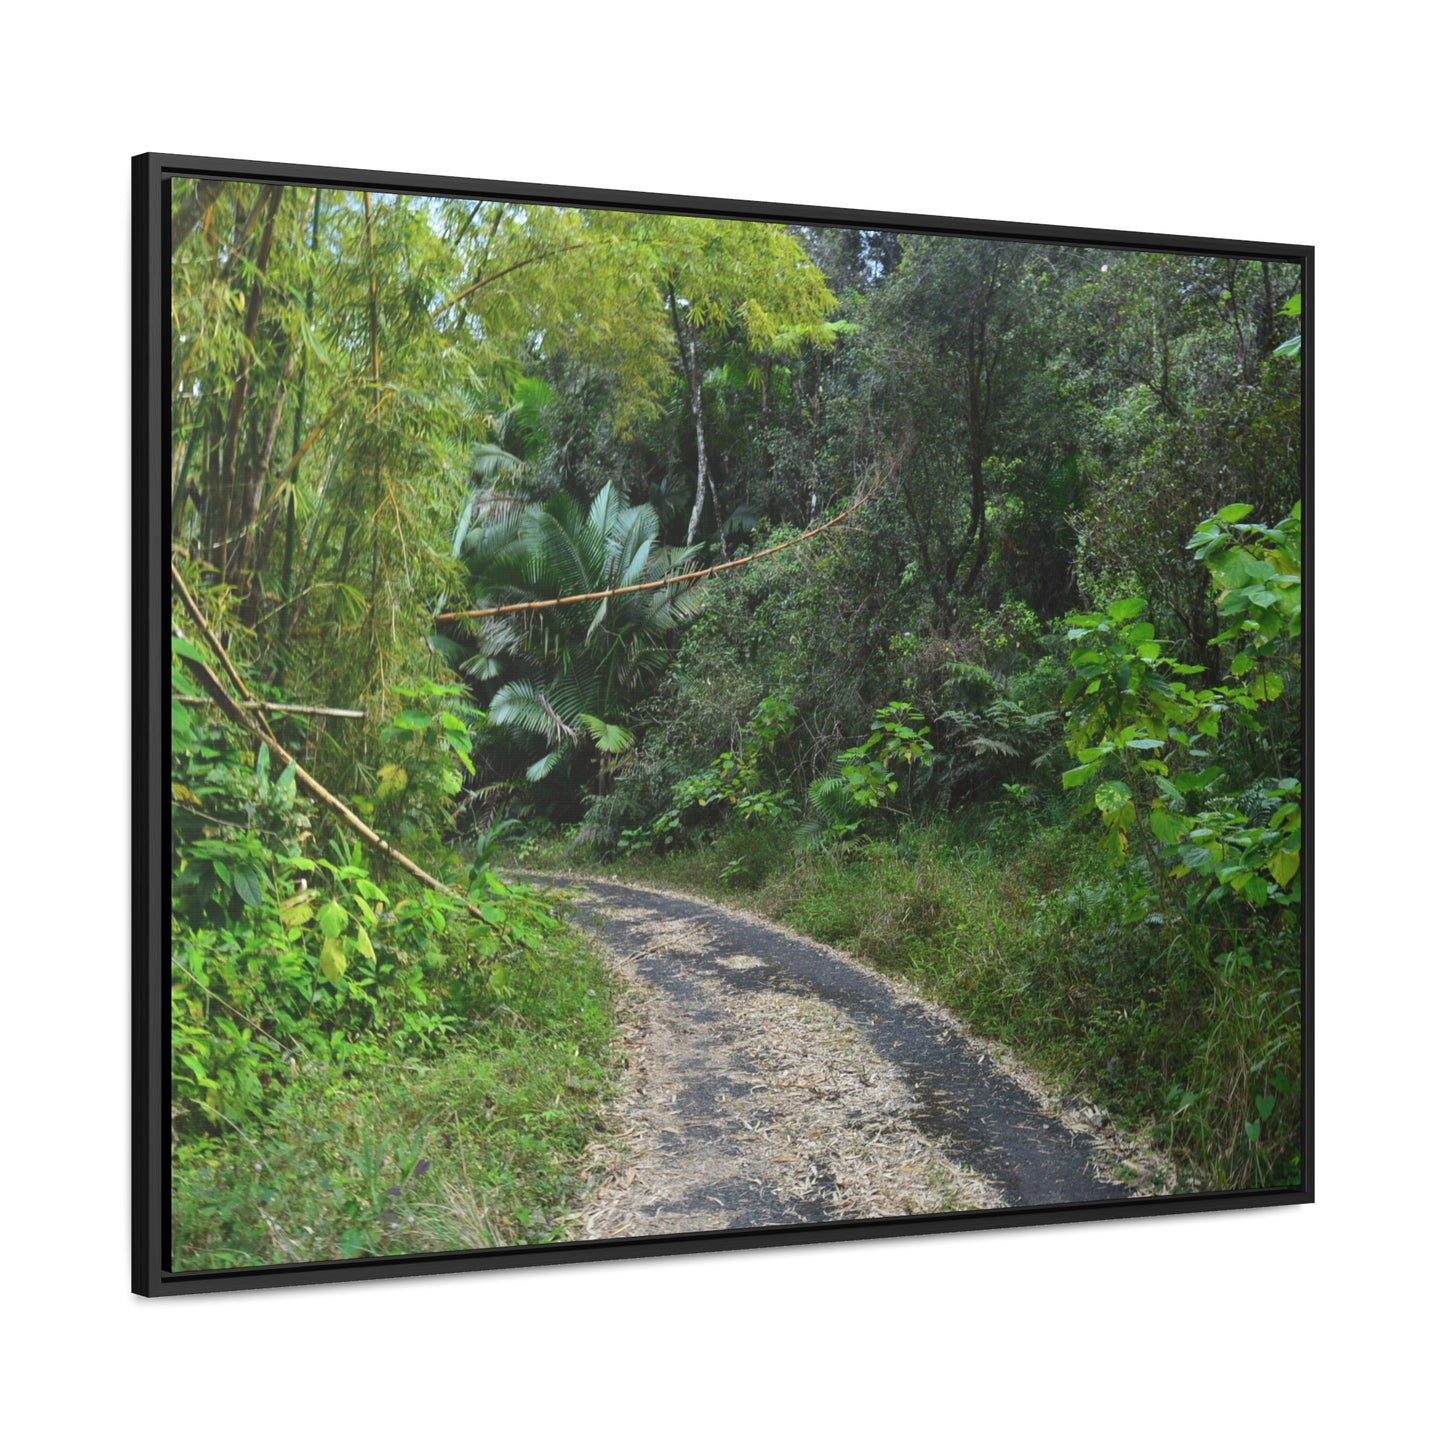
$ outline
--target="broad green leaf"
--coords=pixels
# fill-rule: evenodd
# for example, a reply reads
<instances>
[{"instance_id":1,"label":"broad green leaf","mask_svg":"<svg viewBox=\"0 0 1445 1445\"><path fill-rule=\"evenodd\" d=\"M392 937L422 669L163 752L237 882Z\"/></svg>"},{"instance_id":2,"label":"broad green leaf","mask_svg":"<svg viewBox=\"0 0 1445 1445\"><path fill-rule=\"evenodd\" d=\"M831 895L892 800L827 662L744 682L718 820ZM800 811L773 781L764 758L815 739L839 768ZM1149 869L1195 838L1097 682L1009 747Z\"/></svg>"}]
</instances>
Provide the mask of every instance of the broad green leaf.
<instances>
[{"instance_id":1,"label":"broad green leaf","mask_svg":"<svg viewBox=\"0 0 1445 1445\"><path fill-rule=\"evenodd\" d=\"M1267 1121L1273 1113L1276 1101L1274 1096L1270 1094L1258 1094L1255 1099L1257 1110L1261 1121Z\"/></svg>"},{"instance_id":2,"label":"broad green leaf","mask_svg":"<svg viewBox=\"0 0 1445 1445\"><path fill-rule=\"evenodd\" d=\"M471 759L469 747L465 739L460 739L450 734L445 734L444 741L462 763L470 776L475 776L475 768Z\"/></svg>"},{"instance_id":3,"label":"broad green leaf","mask_svg":"<svg viewBox=\"0 0 1445 1445\"><path fill-rule=\"evenodd\" d=\"M1261 1125L1257 1122L1252 1121L1245 1124L1245 1132L1251 1144L1257 1144L1259 1140L1261 1132Z\"/></svg>"},{"instance_id":4,"label":"broad green leaf","mask_svg":"<svg viewBox=\"0 0 1445 1445\"><path fill-rule=\"evenodd\" d=\"M333 900L328 900L320 909L317 915L318 924L327 939L336 939L346 928L350 919L345 910Z\"/></svg>"},{"instance_id":5,"label":"broad green leaf","mask_svg":"<svg viewBox=\"0 0 1445 1445\"><path fill-rule=\"evenodd\" d=\"M1067 789L1079 786L1086 782L1098 771L1100 765L1097 761L1066 771L1062 777L1062 786Z\"/></svg>"},{"instance_id":6,"label":"broad green leaf","mask_svg":"<svg viewBox=\"0 0 1445 1445\"><path fill-rule=\"evenodd\" d=\"M323 942L320 952L320 967L326 978L333 984L339 984L346 971L346 961L344 947L340 939L336 937L329 937Z\"/></svg>"},{"instance_id":7,"label":"broad green leaf","mask_svg":"<svg viewBox=\"0 0 1445 1445\"><path fill-rule=\"evenodd\" d=\"M499 907L489 904L481 904L479 910L484 920L494 926L503 924L506 920L505 911Z\"/></svg>"},{"instance_id":8,"label":"broad green leaf","mask_svg":"<svg viewBox=\"0 0 1445 1445\"><path fill-rule=\"evenodd\" d=\"M378 770L377 799L382 800L405 790L409 782L409 777L404 767L398 764L384 764Z\"/></svg>"},{"instance_id":9,"label":"broad green leaf","mask_svg":"<svg viewBox=\"0 0 1445 1445\"><path fill-rule=\"evenodd\" d=\"M1101 812L1108 814L1116 812L1132 800L1128 786L1119 781L1111 780L1099 784L1094 796L1095 805Z\"/></svg>"},{"instance_id":10,"label":"broad green leaf","mask_svg":"<svg viewBox=\"0 0 1445 1445\"><path fill-rule=\"evenodd\" d=\"M246 865L237 865L232 870L232 886L239 897L252 907L260 906L262 899L262 879L254 869Z\"/></svg>"},{"instance_id":11,"label":"broad green leaf","mask_svg":"<svg viewBox=\"0 0 1445 1445\"><path fill-rule=\"evenodd\" d=\"M1302 309L1302 294L1296 291L1286 302L1277 314L1287 316L1300 316Z\"/></svg>"},{"instance_id":12,"label":"broad green leaf","mask_svg":"<svg viewBox=\"0 0 1445 1445\"><path fill-rule=\"evenodd\" d=\"M370 938L366 929L358 924L356 928L355 941L358 953L375 963L375 956Z\"/></svg>"},{"instance_id":13,"label":"broad green leaf","mask_svg":"<svg viewBox=\"0 0 1445 1445\"><path fill-rule=\"evenodd\" d=\"M424 730L431 725L432 719L427 713L414 709L406 709L395 719L392 725L403 730L412 731Z\"/></svg>"},{"instance_id":14,"label":"broad green leaf","mask_svg":"<svg viewBox=\"0 0 1445 1445\"><path fill-rule=\"evenodd\" d=\"M1292 359L1298 356L1301 350L1302 336L1296 336L1286 340L1274 349L1273 355L1287 359Z\"/></svg>"},{"instance_id":15,"label":"broad green leaf","mask_svg":"<svg viewBox=\"0 0 1445 1445\"><path fill-rule=\"evenodd\" d=\"M1233 548L1209 562L1210 573L1222 586L1229 589L1243 588L1276 577L1275 569L1268 563L1261 560L1242 548Z\"/></svg>"},{"instance_id":16,"label":"broad green leaf","mask_svg":"<svg viewBox=\"0 0 1445 1445\"><path fill-rule=\"evenodd\" d=\"M1256 586L1246 590L1244 594L1251 603L1258 607L1267 609L1273 607L1282 600L1279 592L1270 587Z\"/></svg>"},{"instance_id":17,"label":"broad green leaf","mask_svg":"<svg viewBox=\"0 0 1445 1445\"><path fill-rule=\"evenodd\" d=\"M1147 603L1145 599L1136 597L1115 602L1107 608L1108 617L1115 622L1124 622L1136 617L1146 609Z\"/></svg>"},{"instance_id":18,"label":"broad green leaf","mask_svg":"<svg viewBox=\"0 0 1445 1445\"><path fill-rule=\"evenodd\" d=\"M1253 874L1246 881L1241 891L1248 902L1257 907L1266 903L1269 898L1268 884L1258 874Z\"/></svg>"},{"instance_id":19,"label":"broad green leaf","mask_svg":"<svg viewBox=\"0 0 1445 1445\"><path fill-rule=\"evenodd\" d=\"M1216 515L1219 521L1226 524L1232 524L1242 520L1253 512L1254 508L1252 504L1242 503L1228 505L1220 509Z\"/></svg>"},{"instance_id":20,"label":"broad green leaf","mask_svg":"<svg viewBox=\"0 0 1445 1445\"><path fill-rule=\"evenodd\" d=\"M1182 793L1206 788L1223 776L1223 769L1217 766L1212 766L1198 773L1179 773L1174 779L1175 785Z\"/></svg>"},{"instance_id":21,"label":"broad green leaf","mask_svg":"<svg viewBox=\"0 0 1445 1445\"><path fill-rule=\"evenodd\" d=\"M1151 810L1149 818L1151 830L1159 841L1168 846L1176 845L1189 829L1189 820L1162 807L1156 807Z\"/></svg>"},{"instance_id":22,"label":"broad green leaf","mask_svg":"<svg viewBox=\"0 0 1445 1445\"><path fill-rule=\"evenodd\" d=\"M1272 855L1267 865L1279 888L1285 888L1298 871L1300 864L1300 855L1298 851L1288 851L1282 850Z\"/></svg>"},{"instance_id":23,"label":"broad green leaf","mask_svg":"<svg viewBox=\"0 0 1445 1445\"><path fill-rule=\"evenodd\" d=\"M288 928L298 928L303 926L314 917L314 910L304 893L292 896L281 905L280 918L283 925Z\"/></svg>"}]
</instances>

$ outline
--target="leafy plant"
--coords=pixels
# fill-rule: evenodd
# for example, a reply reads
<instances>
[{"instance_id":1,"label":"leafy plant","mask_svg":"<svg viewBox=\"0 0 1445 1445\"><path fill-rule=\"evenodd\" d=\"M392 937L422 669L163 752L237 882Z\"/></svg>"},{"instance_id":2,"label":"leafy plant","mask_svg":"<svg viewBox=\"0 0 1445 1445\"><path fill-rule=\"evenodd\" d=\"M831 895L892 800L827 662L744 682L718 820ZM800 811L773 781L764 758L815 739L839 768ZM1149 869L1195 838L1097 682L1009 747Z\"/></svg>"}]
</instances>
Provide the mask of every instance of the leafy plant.
<instances>
[{"instance_id":1,"label":"leafy plant","mask_svg":"<svg viewBox=\"0 0 1445 1445\"><path fill-rule=\"evenodd\" d=\"M904 798L911 798L915 766L926 770L935 753L928 726L920 726L924 716L910 703L894 701L877 710L874 729L862 744L839 753L835 760L836 773L812 783L808 796L816 817L799 832L802 842L814 842L823 838L846 839L861 831L869 814L886 807L901 789L897 769L906 769Z\"/></svg>"},{"instance_id":2,"label":"leafy plant","mask_svg":"<svg viewBox=\"0 0 1445 1445\"><path fill-rule=\"evenodd\" d=\"M640 690L666 666L666 635L698 608L700 593L684 586L626 593L589 604L547 608L484 620L461 670L481 682L499 681L486 703L490 725L543 751L526 766L526 779L537 783L584 751L596 754L600 790L616 760L633 746L635 736L622 720ZM458 548L482 605L503 605L604 592L660 580L681 570L695 553L659 546L659 517L650 505L628 506L619 490L608 483L585 511L562 493L543 504L517 507L490 493L467 504L471 525L460 534Z\"/></svg>"},{"instance_id":3,"label":"leafy plant","mask_svg":"<svg viewBox=\"0 0 1445 1445\"><path fill-rule=\"evenodd\" d=\"M1228 626L1214 641L1230 648L1229 683L1213 688L1190 685L1204 669L1166 656L1139 598L1114 603L1103 613L1070 618L1074 679L1065 692L1069 747L1078 764L1062 776L1065 789L1081 787L1109 769L1092 793L1111 850L1122 859L1135 839L1154 875L1160 904L1172 902L1178 880L1194 879L1197 899L1213 904L1235 894L1249 906L1291 907L1299 902L1300 827L1299 782L1289 776L1256 784L1274 806L1266 825L1253 827L1229 795L1212 791L1227 777L1229 735L1260 731L1260 710L1276 703L1288 691L1283 669L1295 667L1300 626L1299 509L1275 528L1242 525L1248 506L1227 506L1196 531L1194 548L1218 587L1217 606Z\"/></svg>"}]
</instances>

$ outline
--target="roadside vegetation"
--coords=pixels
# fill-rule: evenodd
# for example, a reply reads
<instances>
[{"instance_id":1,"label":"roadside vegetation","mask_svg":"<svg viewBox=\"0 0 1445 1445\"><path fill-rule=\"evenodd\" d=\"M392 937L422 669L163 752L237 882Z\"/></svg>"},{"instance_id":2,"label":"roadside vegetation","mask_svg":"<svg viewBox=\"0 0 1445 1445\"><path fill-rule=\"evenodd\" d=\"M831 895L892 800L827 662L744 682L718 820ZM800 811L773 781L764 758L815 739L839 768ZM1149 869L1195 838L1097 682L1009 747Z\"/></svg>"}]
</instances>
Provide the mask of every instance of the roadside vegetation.
<instances>
[{"instance_id":1,"label":"roadside vegetation","mask_svg":"<svg viewBox=\"0 0 1445 1445\"><path fill-rule=\"evenodd\" d=\"M502 880L500 862L604 869L740 902L916 979L969 1023L1167 1147L1191 1188L1291 1184L1301 1169L1302 440L1297 272L1275 263L183 181L173 195L172 723L173 1239L178 1269L473 1247L558 1238L612 1077L611 984L588 944L531 888Z\"/></svg>"}]
</instances>

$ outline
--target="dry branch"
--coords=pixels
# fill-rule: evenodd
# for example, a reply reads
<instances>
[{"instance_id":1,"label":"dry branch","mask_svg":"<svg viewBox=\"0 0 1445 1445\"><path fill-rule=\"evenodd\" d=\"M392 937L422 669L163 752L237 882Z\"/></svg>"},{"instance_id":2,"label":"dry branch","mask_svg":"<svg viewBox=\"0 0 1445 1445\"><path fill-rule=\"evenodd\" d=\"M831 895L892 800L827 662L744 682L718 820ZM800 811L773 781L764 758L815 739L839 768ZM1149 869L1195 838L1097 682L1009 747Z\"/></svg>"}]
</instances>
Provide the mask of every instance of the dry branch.
<instances>
[{"instance_id":1,"label":"dry branch","mask_svg":"<svg viewBox=\"0 0 1445 1445\"><path fill-rule=\"evenodd\" d=\"M603 600L612 597L642 592L699 580L739 567L790 548L830 530L875 496L882 484L880 479L869 491L832 519L796 537L748 556L690 572L653 581L584 594L483 608L434 614L433 622L486 618L507 614L540 610L573 603Z\"/></svg>"},{"instance_id":2,"label":"dry branch","mask_svg":"<svg viewBox=\"0 0 1445 1445\"><path fill-rule=\"evenodd\" d=\"M237 701L237 706L250 711L260 711L354 719L365 719L365 711L293 704L285 704L260 700ZM189 706L215 706L214 699L181 695L174 700Z\"/></svg>"}]
</instances>

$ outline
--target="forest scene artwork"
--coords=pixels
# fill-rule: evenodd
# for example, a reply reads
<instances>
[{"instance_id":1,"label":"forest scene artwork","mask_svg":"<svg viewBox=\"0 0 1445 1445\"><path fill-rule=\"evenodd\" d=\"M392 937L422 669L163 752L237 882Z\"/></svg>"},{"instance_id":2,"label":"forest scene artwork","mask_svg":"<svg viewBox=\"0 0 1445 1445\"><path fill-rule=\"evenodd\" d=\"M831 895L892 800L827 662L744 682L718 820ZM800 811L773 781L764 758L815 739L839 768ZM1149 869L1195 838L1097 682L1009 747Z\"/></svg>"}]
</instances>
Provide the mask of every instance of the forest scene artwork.
<instances>
[{"instance_id":1,"label":"forest scene artwork","mask_svg":"<svg viewBox=\"0 0 1445 1445\"><path fill-rule=\"evenodd\" d=\"M1305 840L1306 280L1299 254L1046 240L179 175L169 180L166 495L169 858L163 1269L177 1275L1233 1194L1299 1194L1308 1173Z\"/></svg>"}]
</instances>

